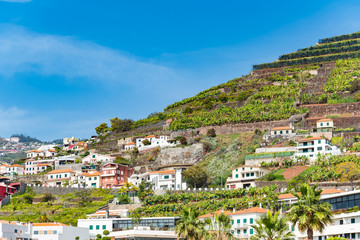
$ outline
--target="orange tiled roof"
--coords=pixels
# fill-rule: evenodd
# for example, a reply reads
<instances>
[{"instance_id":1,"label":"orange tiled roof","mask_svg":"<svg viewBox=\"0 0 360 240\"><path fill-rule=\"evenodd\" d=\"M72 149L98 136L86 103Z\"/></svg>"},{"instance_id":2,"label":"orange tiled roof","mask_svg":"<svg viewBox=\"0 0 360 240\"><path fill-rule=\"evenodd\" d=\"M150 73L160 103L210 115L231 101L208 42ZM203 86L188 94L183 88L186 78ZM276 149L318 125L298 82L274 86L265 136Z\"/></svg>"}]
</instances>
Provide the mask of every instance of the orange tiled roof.
<instances>
[{"instance_id":1,"label":"orange tiled roof","mask_svg":"<svg viewBox=\"0 0 360 240\"><path fill-rule=\"evenodd\" d=\"M85 176L89 177L94 176L99 176L102 174L97 171L96 171L92 173L85 173L81 174L81 176Z\"/></svg>"},{"instance_id":2,"label":"orange tiled roof","mask_svg":"<svg viewBox=\"0 0 360 240\"><path fill-rule=\"evenodd\" d=\"M266 209L258 207L254 207L247 209L243 210L233 213L229 214L232 215L244 214L255 213L266 213L267 211Z\"/></svg>"},{"instance_id":3,"label":"orange tiled roof","mask_svg":"<svg viewBox=\"0 0 360 240\"><path fill-rule=\"evenodd\" d=\"M153 135L149 135L144 138L155 138L157 136Z\"/></svg>"},{"instance_id":4,"label":"orange tiled roof","mask_svg":"<svg viewBox=\"0 0 360 240\"><path fill-rule=\"evenodd\" d=\"M52 149L47 150L50 152L56 152L57 154L57 151Z\"/></svg>"},{"instance_id":5,"label":"orange tiled roof","mask_svg":"<svg viewBox=\"0 0 360 240\"><path fill-rule=\"evenodd\" d=\"M7 167L20 167L24 168L25 167L18 164L13 164L15 165L11 165Z\"/></svg>"},{"instance_id":6,"label":"orange tiled roof","mask_svg":"<svg viewBox=\"0 0 360 240\"><path fill-rule=\"evenodd\" d=\"M33 150L27 151L27 153L35 152L40 153L43 151L35 150L37 149Z\"/></svg>"},{"instance_id":7,"label":"orange tiled roof","mask_svg":"<svg viewBox=\"0 0 360 240\"><path fill-rule=\"evenodd\" d=\"M336 189L324 189L321 193L321 195L333 194L338 193L343 193L344 191ZM282 199L295 198L295 196L294 195L290 193L285 193L287 194L280 194L278 197L278 199Z\"/></svg>"},{"instance_id":8,"label":"orange tiled roof","mask_svg":"<svg viewBox=\"0 0 360 240\"><path fill-rule=\"evenodd\" d=\"M33 223L33 226L70 226L65 224L59 223L55 223L56 222L52 223Z\"/></svg>"},{"instance_id":9,"label":"orange tiled roof","mask_svg":"<svg viewBox=\"0 0 360 240\"><path fill-rule=\"evenodd\" d=\"M203 215L198 217L199 218L209 218L214 216L215 215L221 215L219 214L224 213L226 216L231 214L231 212L220 210L215 212L214 212Z\"/></svg>"},{"instance_id":10,"label":"orange tiled roof","mask_svg":"<svg viewBox=\"0 0 360 240\"><path fill-rule=\"evenodd\" d=\"M175 174L175 170L162 170L164 171L160 171L150 172L149 175L154 174Z\"/></svg>"},{"instance_id":11,"label":"orange tiled roof","mask_svg":"<svg viewBox=\"0 0 360 240\"><path fill-rule=\"evenodd\" d=\"M312 138L307 138L299 140L299 142L308 141L317 140L326 139L323 137L310 137Z\"/></svg>"},{"instance_id":12,"label":"orange tiled roof","mask_svg":"<svg viewBox=\"0 0 360 240\"><path fill-rule=\"evenodd\" d=\"M277 127L270 130L273 130L271 131L280 130L292 130L292 128L288 127Z\"/></svg>"},{"instance_id":13,"label":"orange tiled roof","mask_svg":"<svg viewBox=\"0 0 360 240\"><path fill-rule=\"evenodd\" d=\"M36 166L50 166L51 168L51 165L47 164L39 164Z\"/></svg>"},{"instance_id":14,"label":"orange tiled roof","mask_svg":"<svg viewBox=\"0 0 360 240\"><path fill-rule=\"evenodd\" d=\"M129 142L131 143L124 144L127 145L137 145L133 142Z\"/></svg>"},{"instance_id":15,"label":"orange tiled roof","mask_svg":"<svg viewBox=\"0 0 360 240\"><path fill-rule=\"evenodd\" d=\"M67 172L75 173L73 170L69 169L62 169L58 170L54 170L48 173L49 174L64 173L69 173Z\"/></svg>"},{"instance_id":16,"label":"orange tiled roof","mask_svg":"<svg viewBox=\"0 0 360 240\"><path fill-rule=\"evenodd\" d=\"M321 122L334 121L332 119L321 119L316 122Z\"/></svg>"}]
</instances>

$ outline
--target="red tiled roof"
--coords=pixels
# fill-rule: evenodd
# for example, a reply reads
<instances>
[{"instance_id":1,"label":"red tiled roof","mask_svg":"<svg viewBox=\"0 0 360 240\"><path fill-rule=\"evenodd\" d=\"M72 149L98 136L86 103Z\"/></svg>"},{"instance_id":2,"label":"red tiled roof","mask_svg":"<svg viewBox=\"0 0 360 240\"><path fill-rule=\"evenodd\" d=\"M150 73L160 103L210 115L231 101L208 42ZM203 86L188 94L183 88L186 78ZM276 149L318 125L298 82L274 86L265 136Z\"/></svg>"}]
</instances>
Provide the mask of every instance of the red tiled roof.
<instances>
[{"instance_id":1,"label":"red tiled roof","mask_svg":"<svg viewBox=\"0 0 360 240\"><path fill-rule=\"evenodd\" d=\"M332 119L321 119L316 122L321 122L334 121Z\"/></svg>"},{"instance_id":2,"label":"red tiled roof","mask_svg":"<svg viewBox=\"0 0 360 240\"><path fill-rule=\"evenodd\" d=\"M254 213L266 213L267 211L266 209L258 207L253 207L248 209L242 210L234 213L228 214L231 215L245 214Z\"/></svg>"},{"instance_id":3,"label":"red tiled roof","mask_svg":"<svg viewBox=\"0 0 360 240\"><path fill-rule=\"evenodd\" d=\"M203 215L198 217L199 218L209 218L214 216L215 215L221 215L219 214L224 213L226 216L231 214L232 213L227 211L221 210L214 212Z\"/></svg>"},{"instance_id":4,"label":"red tiled roof","mask_svg":"<svg viewBox=\"0 0 360 240\"><path fill-rule=\"evenodd\" d=\"M317 140L326 139L323 137L310 137L312 138L307 138L299 140L299 142L308 141Z\"/></svg>"},{"instance_id":5,"label":"red tiled roof","mask_svg":"<svg viewBox=\"0 0 360 240\"><path fill-rule=\"evenodd\" d=\"M70 169L61 169L59 170L54 170L48 173L49 174L64 173L68 173L68 172L72 173L76 173L72 170Z\"/></svg>"},{"instance_id":6,"label":"red tiled roof","mask_svg":"<svg viewBox=\"0 0 360 240\"><path fill-rule=\"evenodd\" d=\"M164 171L160 171L150 172L149 175L154 174L175 174L175 170L162 170Z\"/></svg>"},{"instance_id":7,"label":"red tiled roof","mask_svg":"<svg viewBox=\"0 0 360 240\"><path fill-rule=\"evenodd\" d=\"M321 193L321 195L333 194L338 193L343 193L344 191L336 189L324 189ZM287 194L280 194L278 197L278 199L282 199L295 198L295 196L294 195L290 193L285 193Z\"/></svg>"},{"instance_id":8,"label":"red tiled roof","mask_svg":"<svg viewBox=\"0 0 360 240\"><path fill-rule=\"evenodd\" d=\"M288 127L277 127L270 130L273 130L271 131L280 130L292 130L292 128Z\"/></svg>"}]
</instances>

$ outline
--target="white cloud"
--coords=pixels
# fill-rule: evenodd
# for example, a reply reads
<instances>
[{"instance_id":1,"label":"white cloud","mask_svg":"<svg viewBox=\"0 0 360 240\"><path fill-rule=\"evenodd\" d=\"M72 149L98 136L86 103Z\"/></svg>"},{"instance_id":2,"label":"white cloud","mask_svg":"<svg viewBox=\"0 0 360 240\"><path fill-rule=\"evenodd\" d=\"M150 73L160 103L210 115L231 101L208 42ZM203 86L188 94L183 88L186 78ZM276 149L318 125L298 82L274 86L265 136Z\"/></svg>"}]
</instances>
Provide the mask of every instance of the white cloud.
<instances>
[{"instance_id":1,"label":"white cloud","mask_svg":"<svg viewBox=\"0 0 360 240\"><path fill-rule=\"evenodd\" d=\"M28 71L47 76L56 75L63 76L68 79L79 78L85 78L91 80L105 82L109 84L122 84L136 86L150 85L149 83L156 83L160 84L174 78L175 74L168 68L158 65L141 61L130 55L125 53L104 47L94 43L78 40L73 38L53 35L40 34L28 31L20 27L11 25L0 26L0 75L11 77L16 73Z\"/></svg>"}]
</instances>

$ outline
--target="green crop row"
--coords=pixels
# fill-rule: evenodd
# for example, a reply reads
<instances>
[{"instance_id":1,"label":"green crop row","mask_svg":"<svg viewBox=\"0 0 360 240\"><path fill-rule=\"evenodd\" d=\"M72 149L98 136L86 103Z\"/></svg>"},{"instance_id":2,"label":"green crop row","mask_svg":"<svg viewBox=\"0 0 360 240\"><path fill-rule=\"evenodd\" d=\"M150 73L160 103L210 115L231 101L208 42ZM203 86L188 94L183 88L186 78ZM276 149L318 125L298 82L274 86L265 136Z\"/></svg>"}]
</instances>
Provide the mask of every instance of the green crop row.
<instances>
[{"instance_id":1,"label":"green crop row","mask_svg":"<svg viewBox=\"0 0 360 240\"><path fill-rule=\"evenodd\" d=\"M353 45L349 46L345 46L333 48L329 48L319 49L314 50L300 51L280 56L279 60L287 60L292 59L309 57L325 55L340 53L349 52L359 51L360 49L360 45Z\"/></svg>"},{"instance_id":2,"label":"green crop row","mask_svg":"<svg viewBox=\"0 0 360 240\"><path fill-rule=\"evenodd\" d=\"M360 38L360 31L358 32L354 32L356 33L342 35L328 38L321 39L320 38L319 43L324 43L337 42L351 39L355 39Z\"/></svg>"},{"instance_id":3,"label":"green crop row","mask_svg":"<svg viewBox=\"0 0 360 240\"><path fill-rule=\"evenodd\" d=\"M357 45L360 44L360 40L359 39L356 39L352 40L348 40L339 42L335 42L323 44L318 45L309 47L307 48L303 48L298 50L299 52L301 51L316 50L328 48L337 48L345 46Z\"/></svg>"},{"instance_id":4,"label":"green crop row","mask_svg":"<svg viewBox=\"0 0 360 240\"><path fill-rule=\"evenodd\" d=\"M252 66L254 70L257 70L269 68L275 68L288 66L297 65L303 65L308 64L325 62L334 61L342 59L359 58L360 58L360 51L356 51L358 52L343 53L330 55L313 57L309 58L305 58L289 60L278 61L270 63L266 63Z\"/></svg>"}]
</instances>

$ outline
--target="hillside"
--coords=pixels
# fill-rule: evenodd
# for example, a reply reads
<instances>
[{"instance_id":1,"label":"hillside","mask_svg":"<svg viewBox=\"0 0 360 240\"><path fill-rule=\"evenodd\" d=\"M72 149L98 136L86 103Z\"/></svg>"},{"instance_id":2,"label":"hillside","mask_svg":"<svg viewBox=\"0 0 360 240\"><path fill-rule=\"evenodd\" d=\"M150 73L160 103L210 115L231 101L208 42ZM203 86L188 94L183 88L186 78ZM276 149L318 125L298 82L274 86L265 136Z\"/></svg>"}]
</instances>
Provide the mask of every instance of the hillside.
<instances>
[{"instance_id":1,"label":"hillside","mask_svg":"<svg viewBox=\"0 0 360 240\"><path fill-rule=\"evenodd\" d=\"M290 116L308 112L306 104L326 104L347 103L360 101L360 82L359 78L360 74L360 32L322 39L314 46L304 48L292 53L282 55L275 62L253 65L254 70L249 75L234 79L201 92L193 97L188 98L170 105L165 108L163 112L150 114L148 118L133 122L130 127L120 132L131 130L147 129L158 130L164 125L166 119L173 119L170 124L165 126L170 130L181 130L213 125L219 125L271 121L288 119Z\"/></svg>"}]
</instances>

